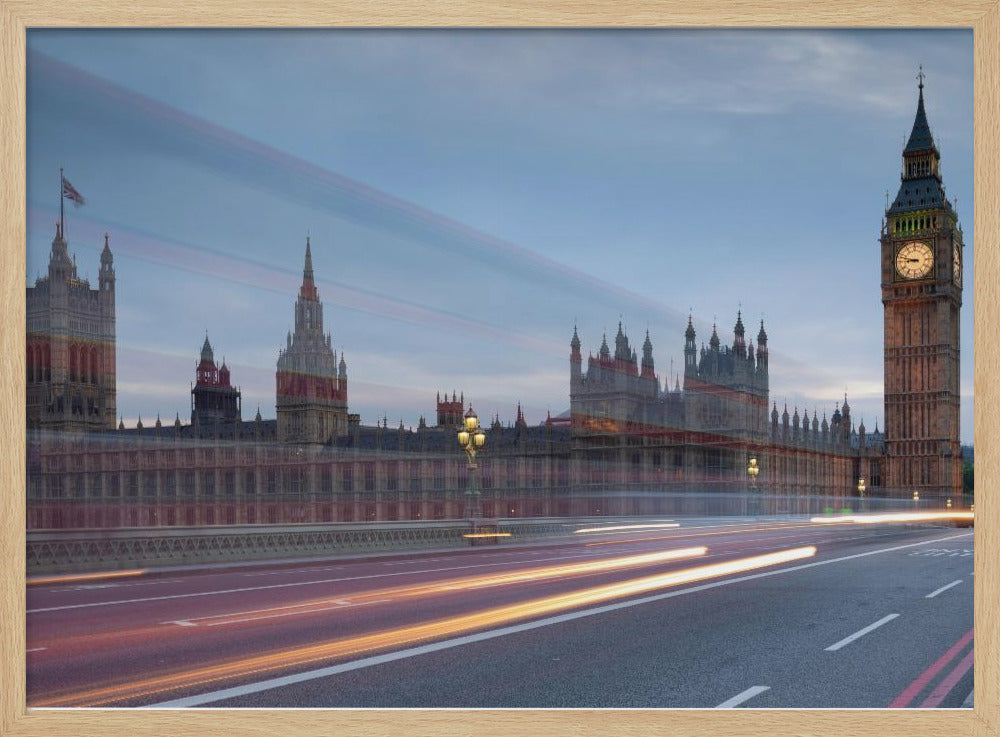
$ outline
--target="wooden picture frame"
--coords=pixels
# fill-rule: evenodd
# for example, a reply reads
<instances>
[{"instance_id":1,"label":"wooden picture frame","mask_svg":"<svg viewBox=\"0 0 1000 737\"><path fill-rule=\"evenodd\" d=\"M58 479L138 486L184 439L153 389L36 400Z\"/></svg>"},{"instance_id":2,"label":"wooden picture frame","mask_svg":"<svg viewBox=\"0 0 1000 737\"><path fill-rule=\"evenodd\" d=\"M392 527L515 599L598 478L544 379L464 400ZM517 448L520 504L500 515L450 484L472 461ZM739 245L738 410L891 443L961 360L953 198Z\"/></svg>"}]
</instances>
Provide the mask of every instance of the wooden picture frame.
<instances>
[{"instance_id":1,"label":"wooden picture frame","mask_svg":"<svg viewBox=\"0 0 1000 737\"><path fill-rule=\"evenodd\" d=\"M998 240L1000 213L1000 0L894 3L887 0L814 3L802 0L766 5L742 2L665 0L650 2L595 0L577 3L541 0L537 3L497 4L424 0L420 3L304 0L283 4L257 0L177 0L171 3L105 3L68 0L0 0L0 378L2 382L0 459L0 561L0 735L177 735L238 734L463 735L485 728L508 735L650 734L691 735L941 735L1000 736L1000 502L991 493L997 478L998 447L990 441L1000 435L997 386L998 352L994 335L1000 322ZM971 27L974 31L975 85L975 263L975 442L978 451L979 523L975 535L975 707L971 710L518 710L289 710L30 710L25 709L25 278L26 259L25 138L26 29L34 27L133 27L482 26L525 27L718 26L741 27L757 25L775 27Z\"/></svg>"}]
</instances>

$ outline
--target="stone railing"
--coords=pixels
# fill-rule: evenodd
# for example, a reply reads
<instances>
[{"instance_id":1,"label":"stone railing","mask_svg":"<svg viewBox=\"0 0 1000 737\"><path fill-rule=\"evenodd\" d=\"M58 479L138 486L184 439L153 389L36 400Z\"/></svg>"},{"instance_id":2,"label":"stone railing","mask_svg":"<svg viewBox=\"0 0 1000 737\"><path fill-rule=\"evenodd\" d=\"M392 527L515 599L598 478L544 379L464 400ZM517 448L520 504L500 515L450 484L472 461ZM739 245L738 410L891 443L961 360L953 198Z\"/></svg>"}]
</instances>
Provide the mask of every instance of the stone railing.
<instances>
[{"instance_id":1,"label":"stone railing","mask_svg":"<svg viewBox=\"0 0 1000 737\"><path fill-rule=\"evenodd\" d=\"M462 521L350 524L289 525L277 526L262 525L81 530L31 530L27 532L27 574L59 573L266 560L436 548L465 547L470 542L462 536L469 531L468 523ZM523 541L565 534L574 526L574 520L560 519L490 520L500 531L511 535L492 540L499 544Z\"/></svg>"}]
</instances>

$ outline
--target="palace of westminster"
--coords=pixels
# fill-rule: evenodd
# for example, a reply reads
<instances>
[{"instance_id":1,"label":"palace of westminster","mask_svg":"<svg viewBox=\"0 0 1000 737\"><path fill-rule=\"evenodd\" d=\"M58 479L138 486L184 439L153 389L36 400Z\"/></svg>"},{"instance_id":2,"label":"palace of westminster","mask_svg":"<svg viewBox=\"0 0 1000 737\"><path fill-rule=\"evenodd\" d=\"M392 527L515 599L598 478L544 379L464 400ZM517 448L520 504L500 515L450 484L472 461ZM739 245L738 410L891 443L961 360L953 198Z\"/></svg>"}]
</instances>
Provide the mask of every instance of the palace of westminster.
<instances>
[{"instance_id":1,"label":"palace of westminster","mask_svg":"<svg viewBox=\"0 0 1000 737\"><path fill-rule=\"evenodd\" d=\"M869 496L960 500L962 465L959 438L959 317L962 300L962 232L942 184L938 152L925 115L922 79L916 117L903 153L900 191L886 211L881 231L881 292L884 309L885 432L854 425L847 399L829 418L779 407L769 397L769 348L764 324L749 338L740 313L726 345L716 329L699 349L690 317L684 336L683 378L665 387L655 372L648 330L639 357L620 323L612 351L606 339L585 362L575 326L569 353L570 414L529 427L519 406L515 423L489 422L475 477L484 518L730 511L754 492L771 501L770 511L810 509L802 501L824 497L837 508L850 504L863 477ZM277 358L275 420L242 419L241 396L224 361L218 366L207 335L197 365L189 423L116 424L115 269L107 235L101 255L97 290L79 277L62 230L57 226L46 276L27 289L27 491L29 528L147 526L456 519L466 516L467 462L455 439L467 407L463 396L438 394L434 425L421 418L418 428L366 426L349 410L347 364L330 346L307 237L302 282L294 308L294 326ZM760 476L748 481L749 459L755 459Z\"/></svg>"}]
</instances>

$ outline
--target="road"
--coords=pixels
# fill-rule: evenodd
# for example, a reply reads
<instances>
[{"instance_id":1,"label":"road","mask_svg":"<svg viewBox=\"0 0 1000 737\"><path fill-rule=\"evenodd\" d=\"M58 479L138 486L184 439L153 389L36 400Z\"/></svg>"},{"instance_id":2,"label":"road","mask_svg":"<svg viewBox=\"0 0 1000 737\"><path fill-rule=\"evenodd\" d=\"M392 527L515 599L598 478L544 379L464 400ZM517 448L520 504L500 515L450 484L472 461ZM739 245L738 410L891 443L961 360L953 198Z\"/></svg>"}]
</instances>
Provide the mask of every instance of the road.
<instances>
[{"instance_id":1,"label":"road","mask_svg":"<svg viewBox=\"0 0 1000 737\"><path fill-rule=\"evenodd\" d=\"M972 690L973 531L946 526L889 524L814 524L806 520L678 519L667 521L634 520L635 528L578 530L542 544L485 546L456 551L177 571L141 572L131 576L30 583L27 594L27 706L299 707L958 707Z\"/></svg>"}]
</instances>

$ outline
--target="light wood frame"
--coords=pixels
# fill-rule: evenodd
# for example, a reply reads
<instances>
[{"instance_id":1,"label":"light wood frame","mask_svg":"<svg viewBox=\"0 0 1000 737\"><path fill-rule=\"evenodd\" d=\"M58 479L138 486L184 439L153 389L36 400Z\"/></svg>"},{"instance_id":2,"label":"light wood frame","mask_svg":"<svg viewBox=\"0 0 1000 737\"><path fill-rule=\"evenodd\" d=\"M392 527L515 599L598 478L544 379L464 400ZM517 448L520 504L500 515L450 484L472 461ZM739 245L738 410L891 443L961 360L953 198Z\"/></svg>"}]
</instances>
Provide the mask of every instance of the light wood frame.
<instances>
[{"instance_id":1,"label":"light wood frame","mask_svg":"<svg viewBox=\"0 0 1000 737\"><path fill-rule=\"evenodd\" d=\"M139 3L92 0L0 0L0 435L0 735L264 735L462 735L487 730L505 735L763 735L777 737L806 735L1000 737L1000 500L993 498L997 475L998 433L997 331L1000 327L998 244L1000 229L1000 1L991 0L788 0L760 5L742 0L611 0L514 2L502 4L472 0L429 0L392 2L300 0L284 3L252 0L161 0ZM502 26L506 27L759 26L779 27L971 27L974 31L975 77L975 434L978 525L975 529L975 710L478 710L338 710L334 711L180 710L25 710L25 271L26 267L25 128L26 29L30 27L269 26Z\"/></svg>"}]
</instances>

